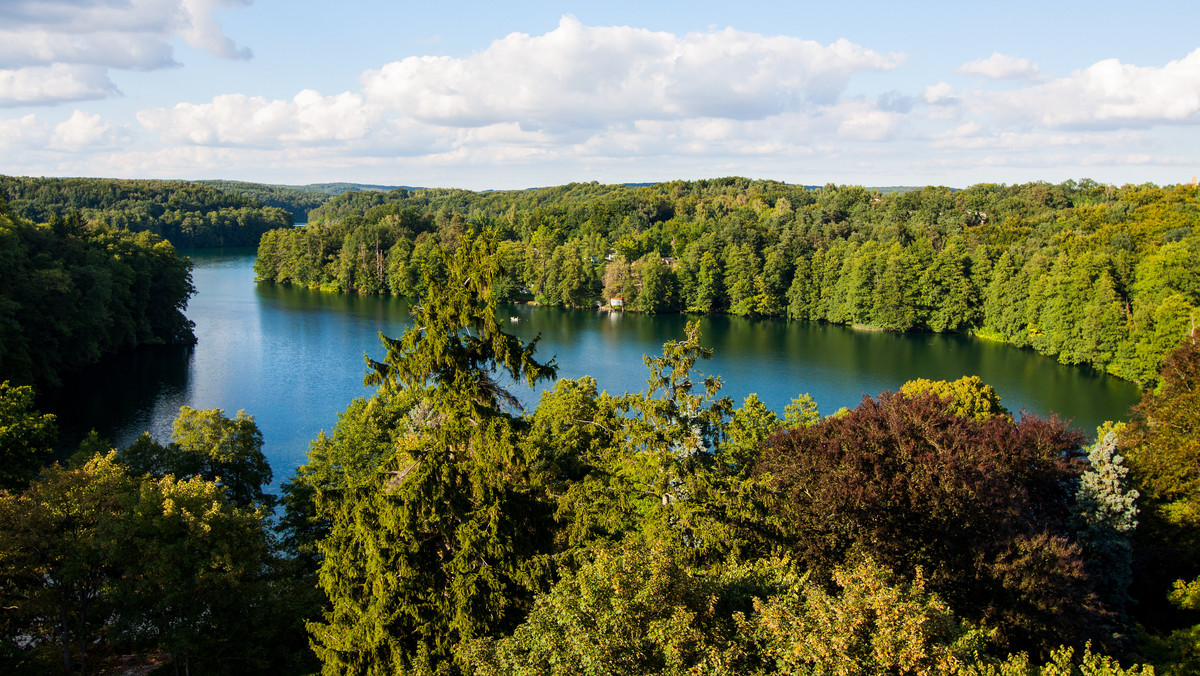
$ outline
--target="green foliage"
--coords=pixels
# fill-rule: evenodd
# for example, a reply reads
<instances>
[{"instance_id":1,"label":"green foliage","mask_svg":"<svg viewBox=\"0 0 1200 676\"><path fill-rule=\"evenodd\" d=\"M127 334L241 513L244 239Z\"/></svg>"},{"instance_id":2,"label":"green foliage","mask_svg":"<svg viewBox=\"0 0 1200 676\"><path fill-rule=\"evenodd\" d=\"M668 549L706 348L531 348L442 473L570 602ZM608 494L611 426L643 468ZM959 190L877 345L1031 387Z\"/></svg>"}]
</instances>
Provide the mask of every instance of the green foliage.
<instances>
[{"instance_id":1,"label":"green foliage","mask_svg":"<svg viewBox=\"0 0 1200 676\"><path fill-rule=\"evenodd\" d=\"M1009 413L1001 404L999 396L991 386L986 384L977 376L965 376L955 381L932 381L925 379L919 379L908 381L901 386L900 394L913 397L931 393L947 402L948 411L956 415L984 421L994 415L1008 415Z\"/></svg>"},{"instance_id":2,"label":"green foliage","mask_svg":"<svg viewBox=\"0 0 1200 676\"><path fill-rule=\"evenodd\" d=\"M754 635L773 664L772 672L786 674L899 674L928 675L956 673L962 669L987 642L988 634L956 618L950 608L938 596L928 593L919 570L914 580L906 583L868 559L833 570L832 580L838 591L830 594L823 586L810 583L795 585L774 597L755 601Z\"/></svg>"},{"instance_id":3,"label":"green foliage","mask_svg":"<svg viewBox=\"0 0 1200 676\"><path fill-rule=\"evenodd\" d=\"M701 574L681 566L670 549L625 545L616 551L604 550L576 573L569 573L548 593L541 596L527 620L506 638L476 640L463 648L475 674L565 675L570 674L948 674L961 670L986 641L986 633L959 621L941 600L925 591L920 579L906 584L868 560L836 571L834 592L798 573L789 560L769 559Z\"/></svg>"},{"instance_id":4,"label":"green foliage","mask_svg":"<svg viewBox=\"0 0 1200 676\"><path fill-rule=\"evenodd\" d=\"M62 219L82 219L91 227L137 232L148 231L180 247L219 247L256 246L263 232L292 225L292 216L282 209L271 206L266 207L244 192L224 192L201 184L175 181L129 180L82 178L40 178L0 176L0 199L7 197L16 216L36 222L58 222Z\"/></svg>"},{"instance_id":5,"label":"green foliage","mask_svg":"<svg viewBox=\"0 0 1200 676\"><path fill-rule=\"evenodd\" d=\"M1134 665L1125 670L1117 661L1108 656L1092 652L1091 645L1088 643L1078 660L1074 659L1075 651L1072 647L1062 647L1052 652L1048 662L1039 666L1030 662L1029 656L1023 652L1013 655L1001 663L979 663L971 665L959 673L965 676L1153 676L1156 672L1153 666L1145 665Z\"/></svg>"},{"instance_id":6,"label":"green foliage","mask_svg":"<svg viewBox=\"0 0 1200 676\"><path fill-rule=\"evenodd\" d=\"M1194 335L1187 338L1167 359L1162 370L1160 387L1145 397L1135 410L1136 416L1128 426L1125 444L1135 485L1148 502L1148 506L1167 523L1183 526L1190 532L1200 532L1200 436L1196 432L1200 427L1200 339ZM1188 554L1200 563L1200 546ZM1192 547L1200 542L1188 542Z\"/></svg>"},{"instance_id":7,"label":"green foliage","mask_svg":"<svg viewBox=\"0 0 1200 676\"><path fill-rule=\"evenodd\" d=\"M64 373L98 361L103 355L145 344L194 343L191 323L182 313L192 292L189 260L180 259L171 245L150 234L85 227L77 215L46 225L34 225L7 214L0 194L0 294L0 379L23 385L55 386Z\"/></svg>"},{"instance_id":8,"label":"green foliage","mask_svg":"<svg viewBox=\"0 0 1200 676\"><path fill-rule=\"evenodd\" d=\"M270 611L279 607L270 598L291 591L268 582L271 568L265 513L237 507L228 501L222 486L197 478L185 480L130 477L112 454L95 456L77 468L50 467L20 495L0 491L0 589L5 601L5 653L27 663L56 652L64 673L86 673L121 651L169 652L180 665L195 663L210 673L264 669L286 662L268 645L279 638L287 619Z\"/></svg>"},{"instance_id":9,"label":"green foliage","mask_svg":"<svg viewBox=\"0 0 1200 676\"><path fill-rule=\"evenodd\" d=\"M776 414L768 409L758 398L756 394L747 395L741 408L735 410L727 428L727 441L721 445L721 452L738 468L746 470L757 460L759 451L769 435L782 427L786 423L778 420Z\"/></svg>"},{"instance_id":10,"label":"green foliage","mask_svg":"<svg viewBox=\"0 0 1200 676\"><path fill-rule=\"evenodd\" d=\"M1154 382L1161 359L1185 332L1188 317L1200 304L1196 261L1200 260L1199 191L1193 186L1111 188L1090 183L981 185L955 192L942 188L873 194L862 188L830 185L817 190L768 181L729 178L634 187L578 184L532 190L478 193L439 189L343 194L314 210L308 227L274 231L263 238L256 269L260 279L362 293L422 294L426 286L416 245L423 240L449 250L459 233L474 229L493 233L514 251L512 276L540 303L581 307L619 296L631 310L773 316L861 325L892 331L916 330L978 332L1143 383ZM384 260L393 274L381 285L379 271ZM513 283L501 298L524 297Z\"/></svg>"},{"instance_id":11,"label":"green foliage","mask_svg":"<svg viewBox=\"0 0 1200 676\"><path fill-rule=\"evenodd\" d=\"M812 426L820 420L820 414L815 400L807 393L793 399L784 409L785 414L782 424L782 428L791 428Z\"/></svg>"},{"instance_id":12,"label":"green foliage","mask_svg":"<svg viewBox=\"0 0 1200 676\"><path fill-rule=\"evenodd\" d=\"M34 409L34 395L31 387L13 387L6 381L0 383L0 490L20 490L34 477L49 453L53 442L57 435L54 415L42 415Z\"/></svg>"},{"instance_id":13,"label":"green foliage","mask_svg":"<svg viewBox=\"0 0 1200 676\"><path fill-rule=\"evenodd\" d=\"M435 285L417 311L416 326L398 340L383 338L388 353L382 362L371 361L367 382L379 385L378 398L417 396L419 402L407 415L408 424L393 430L395 445L340 491L317 486L318 515L329 523L329 534L321 542L320 584L330 600L322 622L310 623L314 648L326 673L374 673L380 671L448 672L453 647L462 641L512 628L546 577L546 565L536 554L550 551L549 506L539 500L538 478L531 469L544 465L519 443L520 421L506 411L512 398L491 376L496 370L531 384L554 374L554 367L534 360L534 348L505 333L497 321L493 282L499 271L493 244L464 237L446 267L446 282ZM310 475L327 471L310 468Z\"/></svg>"},{"instance_id":14,"label":"green foliage","mask_svg":"<svg viewBox=\"0 0 1200 676\"><path fill-rule=\"evenodd\" d=\"M119 460L133 476L149 475L158 478L170 475L177 479L199 478L219 484L233 503L242 507L261 505L269 507L274 499L262 490L272 481L273 473L262 451L263 437L252 417L240 410L232 420L220 409L197 410L183 405L173 424L172 442L165 446L158 444L145 432L134 444L120 451Z\"/></svg>"},{"instance_id":15,"label":"green foliage","mask_svg":"<svg viewBox=\"0 0 1200 676\"><path fill-rule=\"evenodd\" d=\"M751 611L751 594L763 582L752 578L720 579L692 574L669 549L625 545L616 551L600 550L593 561L574 573L567 572L548 594L540 596L528 619L506 638L478 640L463 647L475 675L562 675L736 673L735 668L746 666L745 637L739 637L738 618Z\"/></svg>"}]
</instances>

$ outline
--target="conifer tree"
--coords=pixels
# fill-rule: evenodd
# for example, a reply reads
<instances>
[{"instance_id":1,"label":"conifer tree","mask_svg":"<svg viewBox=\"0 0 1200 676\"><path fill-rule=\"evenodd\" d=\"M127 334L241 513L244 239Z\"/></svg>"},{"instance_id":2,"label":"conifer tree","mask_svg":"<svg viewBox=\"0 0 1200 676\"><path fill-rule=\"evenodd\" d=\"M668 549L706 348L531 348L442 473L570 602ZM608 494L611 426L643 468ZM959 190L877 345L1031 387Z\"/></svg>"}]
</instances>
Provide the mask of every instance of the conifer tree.
<instances>
[{"instance_id":1,"label":"conifer tree","mask_svg":"<svg viewBox=\"0 0 1200 676\"><path fill-rule=\"evenodd\" d=\"M417 309L415 327L398 339L382 338L388 353L383 361L371 361L367 383L379 386L379 398L419 390L424 400L409 417L410 427L396 436L393 454L354 487L317 497L319 507L332 526L323 544L320 583L330 602L323 621L310 624L314 648L327 674L397 671L417 673L452 672L452 648L463 640L506 630L518 621L547 572L537 554L548 548L547 513L538 503L530 477L531 459L519 439L520 421L509 412L516 401L492 376L496 372L531 385L554 374L554 366L534 360L535 343L527 344L504 332L497 321L493 282L499 271L491 242L463 240L447 264L447 281L433 285Z\"/></svg>"},{"instance_id":2,"label":"conifer tree","mask_svg":"<svg viewBox=\"0 0 1200 676\"><path fill-rule=\"evenodd\" d=\"M1124 458L1117 452L1117 436L1113 429L1108 429L1089 450L1088 457L1090 468L1081 475L1074 510L1079 530L1079 538L1091 560L1098 564L1101 595L1121 614L1130 599L1128 590L1132 580L1132 550L1130 538L1137 525L1138 508L1135 503L1140 494L1127 486L1128 468L1124 466Z\"/></svg>"}]
</instances>

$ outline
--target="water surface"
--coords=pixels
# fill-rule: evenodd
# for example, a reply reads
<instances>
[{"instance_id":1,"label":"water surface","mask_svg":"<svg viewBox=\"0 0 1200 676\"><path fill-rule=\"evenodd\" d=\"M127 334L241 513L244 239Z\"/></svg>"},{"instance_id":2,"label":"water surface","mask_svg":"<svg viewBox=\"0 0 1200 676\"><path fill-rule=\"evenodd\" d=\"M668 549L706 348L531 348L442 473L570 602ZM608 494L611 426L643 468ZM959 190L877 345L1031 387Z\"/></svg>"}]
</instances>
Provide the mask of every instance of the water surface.
<instances>
[{"instance_id":1,"label":"water surface","mask_svg":"<svg viewBox=\"0 0 1200 676\"><path fill-rule=\"evenodd\" d=\"M68 445L93 428L117 445L127 445L144 430L165 441L180 406L223 409L231 416L240 408L254 416L265 438L264 450L280 482L305 460L308 442L336 423L338 413L354 398L371 394L362 384L365 355L382 358L378 332L396 337L412 325L407 301L395 298L338 295L253 281L253 250L191 252L196 293L186 313L196 324L197 345L193 349L156 348L117 357L79 375L45 406L58 416ZM752 391L777 413L799 393L811 393L825 415L916 378L949 379L975 374L996 388L1007 408L1045 415L1056 413L1089 434L1104 420L1126 419L1139 394L1134 385L1084 368L1064 366L1030 351L958 335L877 333L818 323L720 316L700 319L703 342L716 356L699 367L724 379L724 392L739 404ZM527 340L540 334L539 355L557 360L560 378L595 377L601 388L613 393L645 389L644 354L659 354L664 341L682 339L687 318L508 305L500 310L509 330ZM527 404L536 404L537 393L525 389L518 393Z\"/></svg>"}]
</instances>

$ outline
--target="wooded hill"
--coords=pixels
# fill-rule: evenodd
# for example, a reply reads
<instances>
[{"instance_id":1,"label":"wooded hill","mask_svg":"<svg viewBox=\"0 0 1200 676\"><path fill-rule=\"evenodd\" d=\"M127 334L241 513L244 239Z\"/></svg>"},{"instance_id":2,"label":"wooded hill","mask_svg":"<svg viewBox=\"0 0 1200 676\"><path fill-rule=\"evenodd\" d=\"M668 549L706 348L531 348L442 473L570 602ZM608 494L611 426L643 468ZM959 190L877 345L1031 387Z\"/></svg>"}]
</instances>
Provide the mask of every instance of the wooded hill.
<instances>
[{"instance_id":1,"label":"wooded hill","mask_svg":"<svg viewBox=\"0 0 1200 676\"><path fill-rule=\"evenodd\" d=\"M256 246L264 231L292 226L292 216L281 208L263 205L253 198L183 181L129 180L84 178L36 178L0 176L0 196L6 196L12 210L17 216L36 223L47 223L54 217L65 218L77 210L84 222L114 230L147 231L170 241L176 246L186 248Z\"/></svg>"},{"instance_id":2,"label":"wooded hill","mask_svg":"<svg viewBox=\"0 0 1200 676\"><path fill-rule=\"evenodd\" d=\"M1154 382L1161 358L1189 328L1200 300L1200 189L1193 185L1112 187L1091 181L1008 185L982 184L959 191L936 187L884 193L860 187L830 185L814 190L771 181L727 178L636 187L578 184L521 191L476 192L444 189L344 193L311 212L307 228L269 231L261 240L256 268L259 279L345 292L420 296L439 271L434 250L449 250L464 233L487 232L498 237L507 274L498 282L501 298L561 306L591 306L619 296L627 309L644 312L725 313L825 321L893 331L969 332L1035 349L1068 364L1085 364L1138 383Z\"/></svg>"},{"instance_id":3,"label":"wooded hill","mask_svg":"<svg viewBox=\"0 0 1200 676\"><path fill-rule=\"evenodd\" d=\"M331 198L349 191L392 191L397 186L388 186L339 182L311 184L294 186L290 185L258 184L239 181L217 180L202 180L195 183L212 187L223 192L245 196L267 206L279 207L292 214L294 221L302 223L307 222L309 212L327 201Z\"/></svg>"},{"instance_id":4,"label":"wooded hill","mask_svg":"<svg viewBox=\"0 0 1200 676\"><path fill-rule=\"evenodd\" d=\"M0 194L0 381L11 380L14 384L57 385L64 373L95 362L104 355L146 344L194 343L192 324L182 313L192 292L190 261L180 258L170 243L149 232L130 232L95 223L85 223L76 211L64 218L52 213L47 224L34 224L13 214Z\"/></svg>"}]
</instances>

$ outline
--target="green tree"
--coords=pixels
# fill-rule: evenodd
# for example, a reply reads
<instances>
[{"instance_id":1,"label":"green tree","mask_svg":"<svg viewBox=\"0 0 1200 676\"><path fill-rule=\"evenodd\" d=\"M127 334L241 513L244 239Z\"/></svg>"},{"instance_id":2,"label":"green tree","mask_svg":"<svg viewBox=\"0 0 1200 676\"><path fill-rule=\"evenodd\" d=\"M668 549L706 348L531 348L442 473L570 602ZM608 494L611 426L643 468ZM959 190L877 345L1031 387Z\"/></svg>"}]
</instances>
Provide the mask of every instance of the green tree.
<instances>
[{"instance_id":1,"label":"green tree","mask_svg":"<svg viewBox=\"0 0 1200 676\"><path fill-rule=\"evenodd\" d=\"M121 514L107 523L104 534L109 543L111 562L121 574L112 576L113 630L125 641L144 649L165 648L186 673L196 661L213 671L270 668L263 655L272 652L271 643L280 640L279 626L287 618L269 615L271 591L287 593L291 590L267 589L264 577L270 564L266 512L238 506L229 499L225 487L199 477L178 480L169 477L143 481Z\"/></svg>"},{"instance_id":2,"label":"green tree","mask_svg":"<svg viewBox=\"0 0 1200 676\"><path fill-rule=\"evenodd\" d=\"M107 592L113 561L110 549L115 542L107 532L137 487L110 456L97 456L75 471L53 465L21 495L0 492L0 567L7 610L20 618L12 636L47 637L58 643L64 674L89 673L89 653L99 639L115 609Z\"/></svg>"},{"instance_id":3,"label":"green tree","mask_svg":"<svg viewBox=\"0 0 1200 676\"><path fill-rule=\"evenodd\" d=\"M692 305L688 307L689 312L708 314L716 312L721 308L725 293L723 282L722 268L715 254L710 251L706 251L701 258L699 267L696 297Z\"/></svg>"},{"instance_id":4,"label":"green tree","mask_svg":"<svg viewBox=\"0 0 1200 676\"><path fill-rule=\"evenodd\" d=\"M1005 251L993 268L991 278L984 295L984 306L985 326L994 331L1007 340L1014 340L1024 332L1025 324L1023 307L1025 298L1018 276L1020 271L1010 252Z\"/></svg>"},{"instance_id":5,"label":"green tree","mask_svg":"<svg viewBox=\"0 0 1200 676\"><path fill-rule=\"evenodd\" d=\"M173 424L172 442L165 446L157 443L147 434L143 434L134 444L120 452L119 458L133 476L147 475L160 478L170 474L178 479L199 478L219 483L226 491L231 501L242 507L272 504L273 498L263 490L272 481L273 473L262 451L263 437L252 417L240 410L232 420L220 409L194 409L184 405Z\"/></svg>"},{"instance_id":6,"label":"green tree","mask_svg":"<svg viewBox=\"0 0 1200 676\"><path fill-rule=\"evenodd\" d=\"M619 549L597 551L594 560L576 572L567 572L548 594L541 596L528 619L507 638L477 641L467 646L468 660L478 676L508 674L553 676L623 674L740 673L734 668L746 664L736 637L738 629L733 611L751 611L748 596L738 597L738 583L693 575L667 547L651 549L627 543ZM741 586L753 588L753 580L743 580Z\"/></svg>"},{"instance_id":7,"label":"green tree","mask_svg":"<svg viewBox=\"0 0 1200 676\"><path fill-rule=\"evenodd\" d=\"M52 444L57 435L54 415L42 415L34 409L34 394L32 388L27 386L12 386L6 381L0 383L0 490L20 490L34 477L48 455Z\"/></svg>"},{"instance_id":8,"label":"green tree","mask_svg":"<svg viewBox=\"0 0 1200 676\"><path fill-rule=\"evenodd\" d=\"M638 295L635 307L642 312L657 313L679 309L679 287L678 280L673 270L665 264L657 254L651 253L638 262L638 269L642 282L642 287Z\"/></svg>"},{"instance_id":9,"label":"green tree","mask_svg":"<svg viewBox=\"0 0 1200 676\"><path fill-rule=\"evenodd\" d=\"M756 280L760 270L761 260L749 242L739 245L730 243L724 252L725 266L725 282L729 299L729 312L738 315L750 315L755 313Z\"/></svg>"},{"instance_id":10,"label":"green tree","mask_svg":"<svg viewBox=\"0 0 1200 676\"><path fill-rule=\"evenodd\" d=\"M923 394L932 394L947 402L948 411L957 415L984 421L994 415L1009 415L1008 411L1002 406L1000 398L992 386L985 383L977 376L964 376L956 381L933 381L926 379L917 379L905 382L900 389L900 394L907 396L919 396Z\"/></svg>"},{"instance_id":11,"label":"green tree","mask_svg":"<svg viewBox=\"0 0 1200 676\"><path fill-rule=\"evenodd\" d=\"M549 547L548 510L538 502L529 468L535 459L526 457L517 432L521 423L505 409L513 400L493 378L495 369L531 385L554 374L554 367L534 360L534 347L500 330L492 284L498 268L491 242L465 239L447 263L446 283L433 286L417 310L415 327L399 339L382 338L388 353L382 362L372 362L367 382L379 386L378 398L420 392L423 414L393 448L392 453L354 487L317 495L320 514L330 522L330 534L322 541L320 583L330 602L323 621L310 623L314 647L326 673L374 673L385 670L426 672L450 670L453 648L464 640L503 631L514 625L543 579L546 571L538 555Z\"/></svg>"},{"instance_id":12,"label":"green tree","mask_svg":"<svg viewBox=\"0 0 1200 676\"><path fill-rule=\"evenodd\" d=\"M1137 490L1129 488L1124 458L1117 453L1117 434L1125 425L1121 424L1114 429L1100 428L1096 441L1090 448L1088 454L1089 469L1082 474L1073 509L1080 540L1088 557L1098 566L1101 593L1113 608L1123 616L1130 599L1129 588L1132 581L1132 534L1137 525Z\"/></svg>"}]
</instances>

